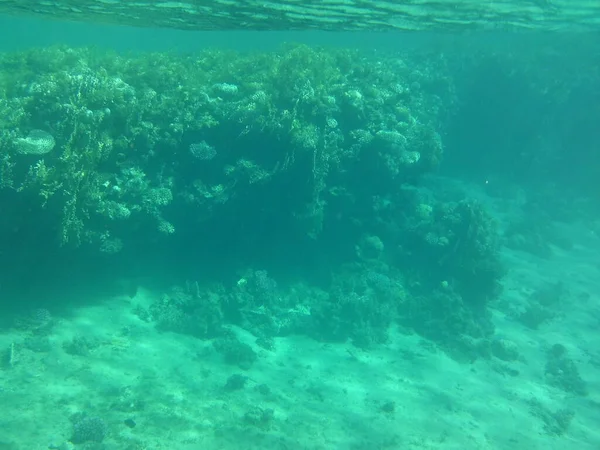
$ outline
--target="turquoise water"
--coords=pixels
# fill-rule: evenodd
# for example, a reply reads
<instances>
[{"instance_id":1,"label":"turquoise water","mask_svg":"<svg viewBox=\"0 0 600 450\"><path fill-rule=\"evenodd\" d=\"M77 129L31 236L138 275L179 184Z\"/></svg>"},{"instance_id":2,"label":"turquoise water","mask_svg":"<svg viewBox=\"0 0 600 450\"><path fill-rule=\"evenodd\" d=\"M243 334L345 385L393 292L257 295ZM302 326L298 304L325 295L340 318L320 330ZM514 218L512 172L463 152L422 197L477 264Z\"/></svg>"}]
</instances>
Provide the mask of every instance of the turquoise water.
<instances>
[{"instance_id":1,"label":"turquoise water","mask_svg":"<svg viewBox=\"0 0 600 450\"><path fill-rule=\"evenodd\" d=\"M9 16L0 21L0 449L600 449L598 425L600 252L597 179L600 166L600 42L589 33L480 31L456 33L191 32L50 21Z\"/></svg>"}]
</instances>

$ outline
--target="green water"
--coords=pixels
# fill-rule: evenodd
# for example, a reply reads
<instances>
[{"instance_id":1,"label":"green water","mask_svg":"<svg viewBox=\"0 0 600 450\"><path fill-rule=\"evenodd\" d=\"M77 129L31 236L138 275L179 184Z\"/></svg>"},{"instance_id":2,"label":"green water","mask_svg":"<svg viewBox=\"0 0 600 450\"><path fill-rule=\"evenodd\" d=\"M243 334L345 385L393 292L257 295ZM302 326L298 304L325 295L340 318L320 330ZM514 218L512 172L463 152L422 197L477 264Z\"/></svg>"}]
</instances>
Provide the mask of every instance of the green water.
<instances>
[{"instance_id":1,"label":"green water","mask_svg":"<svg viewBox=\"0 0 600 450\"><path fill-rule=\"evenodd\" d=\"M203 22L192 21L201 6L141 5L103 3L108 15L87 2L39 5L35 15L21 3L2 2L0 10L24 13L0 17L0 406L0 448L5 449L579 449L599 449L598 415L600 222L597 182L600 166L600 47L593 31L595 4L551 2L479 4L332 4L327 27L321 4L293 3L305 13L259 16L282 5L245 2L210 11ZM217 28L222 31L186 31L167 28ZM52 21L53 15L89 21Z\"/></svg>"}]
</instances>

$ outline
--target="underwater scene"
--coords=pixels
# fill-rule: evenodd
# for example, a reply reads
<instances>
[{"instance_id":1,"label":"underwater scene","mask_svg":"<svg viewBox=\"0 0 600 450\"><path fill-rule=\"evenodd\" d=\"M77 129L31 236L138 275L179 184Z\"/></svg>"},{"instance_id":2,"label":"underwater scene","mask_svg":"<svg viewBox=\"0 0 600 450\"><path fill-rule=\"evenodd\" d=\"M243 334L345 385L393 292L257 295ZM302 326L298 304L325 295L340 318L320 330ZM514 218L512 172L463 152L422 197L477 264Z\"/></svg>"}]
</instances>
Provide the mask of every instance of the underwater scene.
<instances>
[{"instance_id":1,"label":"underwater scene","mask_svg":"<svg viewBox=\"0 0 600 450\"><path fill-rule=\"evenodd\" d=\"M206 25L193 25L198 10L178 2L123 3L67 0L60 2L0 2L0 62L0 450L495 450L600 450L600 48L594 4L567 12L563 1L535 0L511 12L508 2L491 2L488 17L465 1L453 22L449 1L439 0L440 16L429 10L401 22L395 7L419 11L418 2L382 2L367 16L368 2L313 2L267 2L263 18L255 1L207 2ZM332 10L357 17L334 18Z\"/></svg>"}]
</instances>

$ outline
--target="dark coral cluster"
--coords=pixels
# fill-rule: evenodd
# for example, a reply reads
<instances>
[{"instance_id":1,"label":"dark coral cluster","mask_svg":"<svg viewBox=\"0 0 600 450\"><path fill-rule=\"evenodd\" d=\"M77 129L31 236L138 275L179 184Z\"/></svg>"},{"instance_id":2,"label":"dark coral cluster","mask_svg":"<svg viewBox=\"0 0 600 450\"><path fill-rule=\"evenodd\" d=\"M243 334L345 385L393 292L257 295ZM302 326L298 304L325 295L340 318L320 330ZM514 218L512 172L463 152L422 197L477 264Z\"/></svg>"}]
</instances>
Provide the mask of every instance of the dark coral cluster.
<instances>
[{"instance_id":1,"label":"dark coral cluster","mask_svg":"<svg viewBox=\"0 0 600 450\"><path fill-rule=\"evenodd\" d=\"M91 442L101 443L107 435L107 425L101 418L94 416L90 416L84 413L76 413L71 419L73 426L73 432L70 441L75 444L81 444Z\"/></svg>"},{"instance_id":2,"label":"dark coral cluster","mask_svg":"<svg viewBox=\"0 0 600 450\"><path fill-rule=\"evenodd\" d=\"M389 54L313 48L297 44L278 51L248 54L209 50L194 55L160 54L125 56L89 49L53 48L0 56L0 199L5 213L0 222L3 267L31 264L44 251L55 258L90 259L100 254L121 270L145 270L152 264L180 271L180 278L196 280L166 293L148 309L138 308L139 317L155 321L159 328L207 338L222 336L224 322L236 323L253 331L264 342L276 336L299 331L324 339L351 339L362 347L386 340L386 328L398 317L423 333L446 323L446 334L482 333L487 302L496 295L502 271L497 256L497 233L493 222L480 204L468 200L452 201L419 188L421 181L438 166L443 154L442 130L455 104L454 86L442 56L415 54Z\"/></svg>"}]
</instances>

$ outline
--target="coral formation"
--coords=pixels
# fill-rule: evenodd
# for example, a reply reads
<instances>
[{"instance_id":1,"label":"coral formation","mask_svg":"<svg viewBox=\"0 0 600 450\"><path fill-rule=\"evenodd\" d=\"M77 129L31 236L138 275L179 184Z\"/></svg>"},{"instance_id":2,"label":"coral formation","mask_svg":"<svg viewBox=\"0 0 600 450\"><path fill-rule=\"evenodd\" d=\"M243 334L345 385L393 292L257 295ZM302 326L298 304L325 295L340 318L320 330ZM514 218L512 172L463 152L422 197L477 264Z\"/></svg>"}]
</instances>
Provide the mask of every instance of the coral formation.
<instances>
[{"instance_id":1,"label":"coral formation","mask_svg":"<svg viewBox=\"0 0 600 450\"><path fill-rule=\"evenodd\" d=\"M277 51L246 54L210 49L194 55L156 54L125 56L89 49L55 48L1 55L0 87L0 164L2 200L18 223L43 221L45 233L17 226L22 245L102 258L126 268L136 255L204 268L204 279L167 291L148 308L137 307L136 313L162 330L181 332L205 339L223 336L226 321L251 330L265 348L273 348L273 337L302 332L328 341L349 339L362 348L385 341L388 327L396 319L426 335L448 342L448 334L458 342L462 332L480 337L489 332L485 306L497 293L502 270L497 257L497 231L481 204L468 200L452 201L430 195L418 188L419 182L439 165L443 152L443 121L454 106L454 91L444 58L312 48L304 45L288 45ZM251 366L254 351L227 339L216 346L233 363ZM76 354L89 351L89 344L75 339L64 347ZM0 231L15 230L14 222L0 222ZM207 275L227 266L216 283ZM242 274L236 284L222 274ZM453 324L439 335L440 323ZM298 274L304 282L290 283Z\"/></svg>"}]
</instances>

